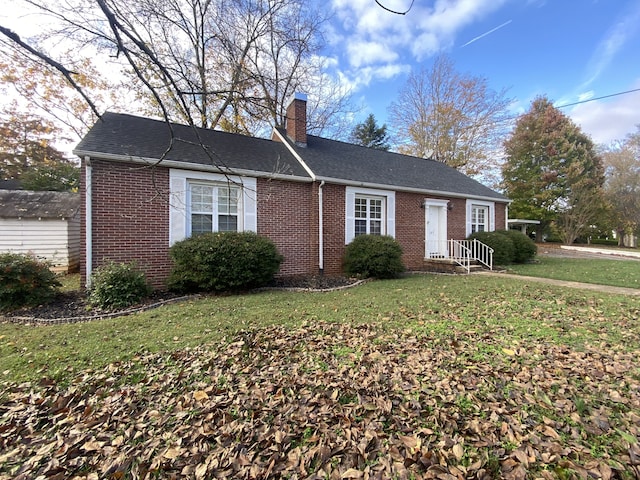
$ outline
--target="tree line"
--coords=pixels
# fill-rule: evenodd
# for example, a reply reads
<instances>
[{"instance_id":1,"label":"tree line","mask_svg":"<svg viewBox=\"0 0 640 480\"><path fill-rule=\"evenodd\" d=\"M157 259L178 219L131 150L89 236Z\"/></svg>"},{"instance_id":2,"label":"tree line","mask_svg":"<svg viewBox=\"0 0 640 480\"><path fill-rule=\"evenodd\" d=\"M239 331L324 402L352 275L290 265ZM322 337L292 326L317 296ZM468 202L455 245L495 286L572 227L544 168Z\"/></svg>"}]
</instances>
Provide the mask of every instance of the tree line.
<instances>
[{"instance_id":1,"label":"tree line","mask_svg":"<svg viewBox=\"0 0 640 480\"><path fill-rule=\"evenodd\" d=\"M28 188L77 189L78 178L75 163L55 147L66 134L79 138L103 110L127 110L183 124L255 136L267 135L271 128L284 125L288 98L297 91L308 93L308 133L350 141L368 147L395 151L445 163L501 190L512 200L511 217L541 220L538 236L559 235L566 244L591 235L637 233L640 228L640 130L611 145L600 148L546 97L537 98L513 126L507 90L493 91L484 78L457 71L452 59L442 54L428 65L411 73L388 108L390 126L378 124L372 113L362 123L352 124L358 113L350 92L327 72L327 61L322 55L329 14L319 4L295 0L72 0L52 4L45 0L27 1L37 13L48 16L50 28L39 37L24 39L0 24L0 90L20 98L0 110L0 173L3 178L20 178ZM91 60L96 54L110 59L108 67L118 74L106 78ZM49 51L47 45L68 45L67 51Z\"/></svg>"}]
</instances>

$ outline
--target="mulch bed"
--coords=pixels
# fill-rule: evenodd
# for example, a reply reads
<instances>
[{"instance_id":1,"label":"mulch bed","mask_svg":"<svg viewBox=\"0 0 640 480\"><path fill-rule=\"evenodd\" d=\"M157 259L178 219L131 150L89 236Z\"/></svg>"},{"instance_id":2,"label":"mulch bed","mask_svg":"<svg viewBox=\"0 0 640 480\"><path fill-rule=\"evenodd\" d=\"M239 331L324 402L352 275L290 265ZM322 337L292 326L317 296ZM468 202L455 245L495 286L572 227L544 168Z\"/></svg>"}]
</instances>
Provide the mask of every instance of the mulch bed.
<instances>
[{"instance_id":1,"label":"mulch bed","mask_svg":"<svg viewBox=\"0 0 640 480\"><path fill-rule=\"evenodd\" d=\"M62 292L49 302L38 306L21 308L13 311L0 314L5 320L25 322L36 321L40 323L62 323L72 321L83 321L100 318L111 317L133 313L183 299L193 297L173 292L163 291L156 291L138 303L125 308L114 310L101 310L91 306L88 301L85 293L80 291L72 291L68 292ZM358 280L338 276L318 275L316 276L305 276L287 277L274 279L267 289L281 289L323 291L347 287L355 284Z\"/></svg>"}]
</instances>

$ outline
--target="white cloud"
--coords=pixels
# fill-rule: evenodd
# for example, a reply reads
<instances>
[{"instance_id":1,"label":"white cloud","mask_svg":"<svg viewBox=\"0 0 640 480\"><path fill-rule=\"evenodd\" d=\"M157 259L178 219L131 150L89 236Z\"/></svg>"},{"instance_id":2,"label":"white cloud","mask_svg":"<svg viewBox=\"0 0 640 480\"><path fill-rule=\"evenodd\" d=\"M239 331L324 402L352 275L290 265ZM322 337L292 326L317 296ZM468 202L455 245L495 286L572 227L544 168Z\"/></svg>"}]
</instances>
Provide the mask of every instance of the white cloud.
<instances>
[{"instance_id":1,"label":"white cloud","mask_svg":"<svg viewBox=\"0 0 640 480\"><path fill-rule=\"evenodd\" d=\"M450 45L459 31L466 26L500 8L507 0L437 0L433 6L425 6L416 1L411 11L404 15L396 15L381 8L370 0L334 0L333 5L342 28L347 33L347 37L362 42L372 42L381 44L399 54L409 48L415 54L430 53L435 46ZM388 0L381 2L388 8L404 11L411 3L407 1L397 0ZM426 44L422 43L425 39L429 40Z\"/></svg>"},{"instance_id":2,"label":"white cloud","mask_svg":"<svg viewBox=\"0 0 640 480\"><path fill-rule=\"evenodd\" d=\"M381 63L391 63L397 61L398 57L398 54L392 50L386 48L384 44L376 42L367 42L358 41L354 42L350 42L347 46L347 51L349 55L351 67L360 67L366 65L371 65Z\"/></svg>"},{"instance_id":3,"label":"white cloud","mask_svg":"<svg viewBox=\"0 0 640 480\"><path fill-rule=\"evenodd\" d=\"M339 82L351 91L355 92L367 87L373 82L378 81L384 81L410 72L411 66L403 64L387 64L387 65L363 67L349 72L338 72Z\"/></svg>"},{"instance_id":4,"label":"white cloud","mask_svg":"<svg viewBox=\"0 0 640 480\"><path fill-rule=\"evenodd\" d=\"M591 91L584 92L578 95L578 101L583 102L581 101L585 101L594 97L594 91L591 90Z\"/></svg>"},{"instance_id":5,"label":"white cloud","mask_svg":"<svg viewBox=\"0 0 640 480\"><path fill-rule=\"evenodd\" d=\"M636 3L633 9L623 13L621 19L614 24L607 32L596 48L587 66L587 79L583 84L583 88L587 87L595 81L604 72L620 49L624 46L627 41L634 36L638 29L640 22L640 3Z\"/></svg>"},{"instance_id":6,"label":"white cloud","mask_svg":"<svg viewBox=\"0 0 640 480\"><path fill-rule=\"evenodd\" d=\"M367 85L372 78L385 78L393 72L405 72L404 64L408 64L416 60L421 61L453 45L460 30L500 8L508 0L436 0L435 3L415 1L411 10L405 15L397 15L384 10L371 0L333 0L332 4L339 24L335 25L328 38L333 47L342 51L347 64L356 69L353 74L366 79L354 79L354 84ZM411 0L380 0L383 5L391 10L406 11L411 5ZM382 66L390 67L386 71Z\"/></svg>"},{"instance_id":7,"label":"white cloud","mask_svg":"<svg viewBox=\"0 0 640 480\"><path fill-rule=\"evenodd\" d=\"M636 125L640 123L637 106L640 105L640 92L635 92L615 97L583 103L572 108L566 113L581 127L582 131L590 135L594 142L606 144L616 140L622 139L628 134L636 131ZM628 89L632 90L640 88L640 78Z\"/></svg>"}]
</instances>

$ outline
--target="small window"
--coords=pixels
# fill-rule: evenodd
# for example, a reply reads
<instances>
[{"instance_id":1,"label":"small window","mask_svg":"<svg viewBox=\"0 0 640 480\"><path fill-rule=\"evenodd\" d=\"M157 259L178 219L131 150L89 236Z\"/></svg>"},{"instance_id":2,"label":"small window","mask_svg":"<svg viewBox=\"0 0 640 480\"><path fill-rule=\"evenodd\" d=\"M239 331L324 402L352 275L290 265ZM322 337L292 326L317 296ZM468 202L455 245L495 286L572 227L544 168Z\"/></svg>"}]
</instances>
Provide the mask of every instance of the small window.
<instances>
[{"instance_id":1,"label":"small window","mask_svg":"<svg viewBox=\"0 0 640 480\"><path fill-rule=\"evenodd\" d=\"M366 234L380 235L384 235L385 216L384 207L384 198L367 196L356 196L355 201L355 236Z\"/></svg>"},{"instance_id":2,"label":"small window","mask_svg":"<svg viewBox=\"0 0 640 480\"><path fill-rule=\"evenodd\" d=\"M221 231L238 231L240 221L239 216L240 188L235 186L193 183L189 185L190 197L191 224L190 228L191 236L203 233Z\"/></svg>"},{"instance_id":3,"label":"small window","mask_svg":"<svg viewBox=\"0 0 640 480\"><path fill-rule=\"evenodd\" d=\"M488 218L488 206L483 206L473 205L471 209L471 232L474 233L479 232L483 232L488 230L488 226L487 222Z\"/></svg>"}]
</instances>

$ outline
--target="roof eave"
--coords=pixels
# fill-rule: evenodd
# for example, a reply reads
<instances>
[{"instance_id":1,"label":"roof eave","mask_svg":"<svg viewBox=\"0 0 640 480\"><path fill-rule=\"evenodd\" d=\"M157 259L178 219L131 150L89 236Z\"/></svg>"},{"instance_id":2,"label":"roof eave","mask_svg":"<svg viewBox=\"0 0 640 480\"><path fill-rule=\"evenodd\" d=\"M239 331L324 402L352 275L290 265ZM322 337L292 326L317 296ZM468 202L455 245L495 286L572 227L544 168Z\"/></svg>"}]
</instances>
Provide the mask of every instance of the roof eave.
<instances>
[{"instance_id":1,"label":"roof eave","mask_svg":"<svg viewBox=\"0 0 640 480\"><path fill-rule=\"evenodd\" d=\"M73 153L80 157L88 157L102 160L137 164L149 166L160 166L168 168L176 168L190 170L204 171L232 175L249 176L253 177L277 179L311 183L313 178L296 175L290 175L274 172L267 172L245 169L227 168L211 165L207 165L166 159L160 160L152 158L96 152L75 149Z\"/></svg>"},{"instance_id":2,"label":"roof eave","mask_svg":"<svg viewBox=\"0 0 640 480\"><path fill-rule=\"evenodd\" d=\"M512 203L511 199L469 194L462 193L410 187L395 185L373 183L371 182L360 182L330 177L324 177L318 176L316 180L329 183L366 188L398 191L410 193L419 193L427 195L434 195L455 198L474 199L476 200L491 201L502 203Z\"/></svg>"}]
</instances>

